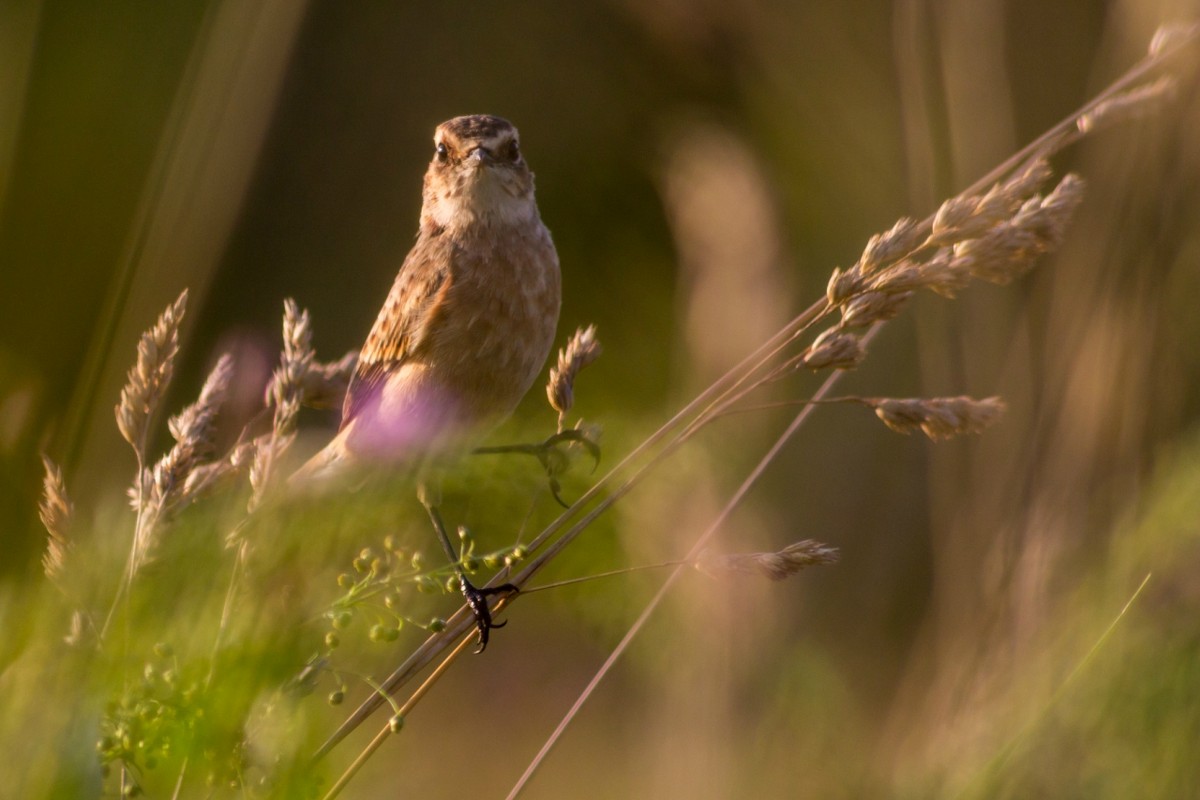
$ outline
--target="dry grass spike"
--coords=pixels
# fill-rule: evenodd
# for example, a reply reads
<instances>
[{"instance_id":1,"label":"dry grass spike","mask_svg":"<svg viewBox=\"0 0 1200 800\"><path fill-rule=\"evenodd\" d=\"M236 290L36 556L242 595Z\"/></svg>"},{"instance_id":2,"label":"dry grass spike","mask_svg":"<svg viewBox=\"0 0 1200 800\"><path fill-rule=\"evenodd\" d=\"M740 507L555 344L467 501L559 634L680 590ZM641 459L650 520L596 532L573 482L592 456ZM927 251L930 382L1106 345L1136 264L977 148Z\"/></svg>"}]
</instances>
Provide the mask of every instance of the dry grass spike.
<instances>
[{"instance_id":1,"label":"dry grass spike","mask_svg":"<svg viewBox=\"0 0 1200 800\"><path fill-rule=\"evenodd\" d=\"M39 508L39 516L48 533L47 548L42 559L43 569L47 577L56 582L60 582L63 577L68 554L72 546L70 536L71 523L75 509L67 494L62 472L47 456L42 457L45 473L42 499Z\"/></svg>"},{"instance_id":2,"label":"dry grass spike","mask_svg":"<svg viewBox=\"0 0 1200 800\"><path fill-rule=\"evenodd\" d=\"M168 516L192 499L187 490L192 474L210 454L213 442L215 418L226 395L233 372L233 359L225 353L208 375L197 400L168 421L168 427L176 443L150 470L143 470L141 492L133 492L135 505L140 515L132 562L134 572L151 557L162 524Z\"/></svg>"},{"instance_id":3,"label":"dry grass spike","mask_svg":"<svg viewBox=\"0 0 1200 800\"><path fill-rule=\"evenodd\" d=\"M142 335L137 348L137 362L129 372L127 382L121 392L120 401L115 409L117 425L123 437L134 449L140 460L144 464L150 420L163 398L172 376L175 357L178 351L180 326L185 313L188 294L186 288L174 302L162 313L153 327Z\"/></svg>"},{"instance_id":4,"label":"dry grass spike","mask_svg":"<svg viewBox=\"0 0 1200 800\"><path fill-rule=\"evenodd\" d=\"M595 361L602 353L602 346L597 338L595 325L590 325L585 328L577 329L565 347L559 351L557 364L550 370L547 391L549 403L559 413L559 431L563 429L565 416L574 404L574 381L581 370Z\"/></svg>"},{"instance_id":5,"label":"dry grass spike","mask_svg":"<svg viewBox=\"0 0 1200 800\"><path fill-rule=\"evenodd\" d=\"M883 291L871 290L857 295L843 305L841 309L842 317L841 327L851 328L856 327L867 327L875 323L892 319L900 313L912 295L912 291Z\"/></svg>"},{"instance_id":6,"label":"dry grass spike","mask_svg":"<svg viewBox=\"0 0 1200 800\"><path fill-rule=\"evenodd\" d=\"M250 467L249 477L252 489L249 508L252 512L260 505L271 482L274 464L295 439L297 418L305 396L305 386L315 362L315 355L311 343L312 333L309 313L289 297L284 304L283 331L283 347L279 363L268 386L266 402L273 410L273 423L271 432L257 439L254 457Z\"/></svg>"},{"instance_id":7,"label":"dry grass spike","mask_svg":"<svg viewBox=\"0 0 1200 800\"><path fill-rule=\"evenodd\" d=\"M838 549L814 540L802 540L775 552L760 552L702 556L695 564L696 568L714 577L732 574L747 574L763 576L773 581L783 580L808 567L828 565L838 562L840 555Z\"/></svg>"},{"instance_id":8,"label":"dry grass spike","mask_svg":"<svg viewBox=\"0 0 1200 800\"><path fill-rule=\"evenodd\" d=\"M858 336L837 328L830 328L818 336L801 357L800 364L810 370L833 369L850 369L856 367L866 356L866 350Z\"/></svg>"},{"instance_id":9,"label":"dry grass spike","mask_svg":"<svg viewBox=\"0 0 1200 800\"><path fill-rule=\"evenodd\" d=\"M219 360L206 379L197 401L169 420L168 426L177 443L159 464L171 473L172 486L184 479L211 453L217 413L225 398L233 372L233 358L226 353Z\"/></svg>"},{"instance_id":10,"label":"dry grass spike","mask_svg":"<svg viewBox=\"0 0 1200 800\"><path fill-rule=\"evenodd\" d=\"M1046 198L1035 196L1026 200L1011 218L993 227L983 236L955 244L952 270L967 273L978 279L1000 285L1006 284L1029 271L1037 257L1054 249L1060 244L1067 222L1082 198L1084 183L1078 176L1068 174Z\"/></svg>"},{"instance_id":11,"label":"dry grass spike","mask_svg":"<svg viewBox=\"0 0 1200 800\"><path fill-rule=\"evenodd\" d=\"M906 434L919 430L932 440L946 439L960 434L977 433L996 422L1005 410L1005 404L1000 397L991 397L979 400L966 396L935 398L858 398L857 400L873 408L880 419L892 430Z\"/></svg>"}]
</instances>

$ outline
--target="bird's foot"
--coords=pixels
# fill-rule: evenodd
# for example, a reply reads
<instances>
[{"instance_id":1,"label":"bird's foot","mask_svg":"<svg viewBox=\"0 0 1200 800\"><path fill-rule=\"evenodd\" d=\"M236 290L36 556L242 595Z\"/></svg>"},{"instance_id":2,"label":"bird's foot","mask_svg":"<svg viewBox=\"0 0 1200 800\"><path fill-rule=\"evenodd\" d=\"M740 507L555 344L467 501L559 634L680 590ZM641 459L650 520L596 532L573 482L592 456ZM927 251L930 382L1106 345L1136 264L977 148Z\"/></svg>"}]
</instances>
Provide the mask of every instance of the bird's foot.
<instances>
[{"instance_id":1,"label":"bird's foot","mask_svg":"<svg viewBox=\"0 0 1200 800\"><path fill-rule=\"evenodd\" d=\"M582 430L575 428L558 432L539 444L533 445L533 453L538 459L547 475L551 492L556 501L565 508L570 506L561 497L561 486L557 477L567 470L570 462L570 454L566 448L574 444L583 447L593 459L593 471L599 463L601 453L599 445Z\"/></svg>"},{"instance_id":2,"label":"bird's foot","mask_svg":"<svg viewBox=\"0 0 1200 800\"><path fill-rule=\"evenodd\" d=\"M489 639L490 630L503 627L508 622L494 623L488 601L490 595L516 593L520 591L515 585L508 583L492 587L480 588L475 587L461 572L459 578L461 591L475 618L480 643L476 653L481 653L486 649Z\"/></svg>"},{"instance_id":3,"label":"bird's foot","mask_svg":"<svg viewBox=\"0 0 1200 800\"><path fill-rule=\"evenodd\" d=\"M576 445L582 447L593 459L593 470L599 464L601 453L600 446L581 428L572 428L555 433L541 443L478 448L475 452L482 454L513 453L524 453L536 457L547 475L551 492L557 502L564 507L569 506L561 497L561 486L557 477L565 472L570 463L569 446Z\"/></svg>"}]
</instances>

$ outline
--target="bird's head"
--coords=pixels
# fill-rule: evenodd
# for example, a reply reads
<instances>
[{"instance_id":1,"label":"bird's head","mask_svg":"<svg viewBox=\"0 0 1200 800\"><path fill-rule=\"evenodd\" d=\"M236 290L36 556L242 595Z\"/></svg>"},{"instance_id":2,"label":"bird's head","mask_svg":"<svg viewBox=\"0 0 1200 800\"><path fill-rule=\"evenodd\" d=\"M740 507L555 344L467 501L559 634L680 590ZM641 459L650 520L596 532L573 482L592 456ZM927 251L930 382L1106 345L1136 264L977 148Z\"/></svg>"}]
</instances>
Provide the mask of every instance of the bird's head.
<instances>
[{"instance_id":1,"label":"bird's head","mask_svg":"<svg viewBox=\"0 0 1200 800\"><path fill-rule=\"evenodd\" d=\"M425 177L422 225L430 224L442 229L459 229L478 224L489 225L521 224L537 219L533 177L522 155L517 129L505 119L488 115L468 115L454 118L437 126L434 138L435 151Z\"/></svg>"}]
</instances>

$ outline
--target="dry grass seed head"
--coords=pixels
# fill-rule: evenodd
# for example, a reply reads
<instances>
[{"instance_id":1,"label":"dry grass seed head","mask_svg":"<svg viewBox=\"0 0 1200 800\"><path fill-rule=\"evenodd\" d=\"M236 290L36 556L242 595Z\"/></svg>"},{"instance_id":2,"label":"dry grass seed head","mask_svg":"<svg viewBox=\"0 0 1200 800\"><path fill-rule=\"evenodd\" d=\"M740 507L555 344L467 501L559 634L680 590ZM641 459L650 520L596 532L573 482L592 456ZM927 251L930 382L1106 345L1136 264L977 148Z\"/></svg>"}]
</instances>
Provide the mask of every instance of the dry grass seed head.
<instances>
[{"instance_id":1,"label":"dry grass seed head","mask_svg":"<svg viewBox=\"0 0 1200 800\"><path fill-rule=\"evenodd\" d=\"M841 310L843 327L866 327L878 322L892 319L898 315L912 295L910 291L893 292L875 291L866 291L854 297L844 304Z\"/></svg>"},{"instance_id":2,"label":"dry grass seed head","mask_svg":"<svg viewBox=\"0 0 1200 800\"><path fill-rule=\"evenodd\" d=\"M305 395L305 386L315 363L315 354L311 345L312 334L310 317L307 310L301 308L289 297L285 300L282 330L283 344L279 366L275 369L268 389L267 402L274 410L272 431L255 439L254 455L249 470L249 478L252 490L249 508L252 512L259 506L271 482L273 463L288 450L295 439L297 418Z\"/></svg>"},{"instance_id":3,"label":"dry grass seed head","mask_svg":"<svg viewBox=\"0 0 1200 800\"><path fill-rule=\"evenodd\" d=\"M746 574L762 576L774 581L780 581L808 567L833 564L839 560L839 551L835 548L813 540L804 540L792 544L776 552L743 553L719 555L703 555L695 564L696 568L714 577L732 574Z\"/></svg>"},{"instance_id":4,"label":"dry grass seed head","mask_svg":"<svg viewBox=\"0 0 1200 800\"><path fill-rule=\"evenodd\" d=\"M886 265L909 254L920 246L925 238L920 225L916 220L905 217L900 219L885 233L873 235L869 240L856 266L862 275L869 275Z\"/></svg>"},{"instance_id":5,"label":"dry grass seed head","mask_svg":"<svg viewBox=\"0 0 1200 800\"><path fill-rule=\"evenodd\" d=\"M594 362L602 353L602 347L596 336L596 329L594 325L590 325L586 328L577 329L565 347L559 351L557 364L550 370L547 388L547 395L550 405L559 413L560 419L572 408L574 399L573 386L579 371Z\"/></svg>"},{"instance_id":6,"label":"dry grass seed head","mask_svg":"<svg viewBox=\"0 0 1200 800\"><path fill-rule=\"evenodd\" d=\"M826 301L831 308L836 308L862 291L868 281L857 265L843 271L840 267L834 268L827 285L826 292Z\"/></svg>"},{"instance_id":7,"label":"dry grass seed head","mask_svg":"<svg viewBox=\"0 0 1200 800\"><path fill-rule=\"evenodd\" d=\"M1040 217L1037 222L1041 227L1043 235L1052 247L1061 243L1067 224L1083 197L1085 186L1084 179L1070 172L1059 183L1040 203L1038 210Z\"/></svg>"},{"instance_id":8,"label":"dry grass seed head","mask_svg":"<svg viewBox=\"0 0 1200 800\"><path fill-rule=\"evenodd\" d=\"M978 433L998 420L1006 408L1000 397L991 397L979 400L966 396L942 398L868 398L863 401L873 408L880 419L891 429L907 435L918 429L933 441L967 433Z\"/></svg>"},{"instance_id":9,"label":"dry grass seed head","mask_svg":"<svg viewBox=\"0 0 1200 800\"><path fill-rule=\"evenodd\" d=\"M47 548L42 560L44 572L51 580L58 581L62 578L68 553L71 548L70 529L75 507L66 493L65 484L61 470L47 457L43 456L45 474L42 499L39 508L39 516L48 534Z\"/></svg>"},{"instance_id":10,"label":"dry grass seed head","mask_svg":"<svg viewBox=\"0 0 1200 800\"><path fill-rule=\"evenodd\" d=\"M192 459L205 455L211 450L216 415L226 396L233 372L233 360L231 354L223 354L208 375L197 400L168 421L168 427L177 444L188 451Z\"/></svg>"},{"instance_id":11,"label":"dry grass seed head","mask_svg":"<svg viewBox=\"0 0 1200 800\"><path fill-rule=\"evenodd\" d=\"M302 309L289 297L285 302L283 325L283 346L280 363L273 375L270 385L272 394L269 401L275 410L276 429L281 432L291 428L303 397L305 380L315 360L311 342L312 337L310 317L306 309Z\"/></svg>"},{"instance_id":12,"label":"dry grass seed head","mask_svg":"<svg viewBox=\"0 0 1200 800\"><path fill-rule=\"evenodd\" d=\"M150 497L160 513L189 498L187 487L193 473L209 455L212 449L216 415L225 398L233 373L233 358L228 354L224 354L209 374L196 401L168 421L168 426L177 443L154 467Z\"/></svg>"},{"instance_id":13,"label":"dry grass seed head","mask_svg":"<svg viewBox=\"0 0 1200 800\"><path fill-rule=\"evenodd\" d=\"M891 294L910 293L919 289L927 289L945 297L953 297L970 282L969 274L954 267L952 248L942 247L925 260L906 259L891 266L873 279L870 286L872 291ZM855 302L851 300L847 307Z\"/></svg>"},{"instance_id":14,"label":"dry grass seed head","mask_svg":"<svg viewBox=\"0 0 1200 800\"><path fill-rule=\"evenodd\" d=\"M198 465L187 474L182 491L182 499L190 503L221 486L225 485L244 471L249 463L254 446L252 442L243 442L236 445L226 457L216 461Z\"/></svg>"},{"instance_id":15,"label":"dry grass seed head","mask_svg":"<svg viewBox=\"0 0 1200 800\"><path fill-rule=\"evenodd\" d=\"M1036 237L1028 230L1012 224L1006 224L993 229L985 236L957 244L954 249L954 264L959 271L977 279L999 285L1005 285L1028 271L1041 251L1038 247Z\"/></svg>"},{"instance_id":16,"label":"dry grass seed head","mask_svg":"<svg viewBox=\"0 0 1200 800\"><path fill-rule=\"evenodd\" d=\"M818 336L801 357L800 364L808 369L817 370L830 368L837 369L850 369L855 367L865 359L866 351L859 337L838 328L830 328Z\"/></svg>"},{"instance_id":17,"label":"dry grass seed head","mask_svg":"<svg viewBox=\"0 0 1200 800\"><path fill-rule=\"evenodd\" d=\"M1012 175L1004 184L1005 192L1012 200L1009 206L1010 210L1016 208L1023 200L1032 196L1036 193L1052 179L1053 171L1047 159L1040 156L1028 163L1024 169Z\"/></svg>"},{"instance_id":18,"label":"dry grass seed head","mask_svg":"<svg viewBox=\"0 0 1200 800\"><path fill-rule=\"evenodd\" d=\"M996 187L993 187L988 196L973 195L953 197L942 203L935 215L929 240L931 245L941 246L980 235L1000 220L999 216L982 213L986 209L994 210L996 204L985 205L985 197L994 200Z\"/></svg>"},{"instance_id":19,"label":"dry grass seed head","mask_svg":"<svg viewBox=\"0 0 1200 800\"><path fill-rule=\"evenodd\" d=\"M1060 244L1069 218L1082 198L1083 180L1070 174L1063 178L1055 189L1045 198L1035 196L1025 201L1012 218L994 227L981 237L958 243L954 247L953 269L967 273L976 278L997 284L1006 284L1031 269L1037 256L1052 250Z\"/></svg>"},{"instance_id":20,"label":"dry grass seed head","mask_svg":"<svg viewBox=\"0 0 1200 800\"><path fill-rule=\"evenodd\" d=\"M934 216L928 244L934 246L945 246L984 236L988 231L1008 218L1032 194L1049 179L1052 173L1048 163L1043 159L1036 159L1006 182L995 184L984 195L961 195L945 201Z\"/></svg>"},{"instance_id":21,"label":"dry grass seed head","mask_svg":"<svg viewBox=\"0 0 1200 800\"><path fill-rule=\"evenodd\" d=\"M955 268L952 248L945 247L938 250L934 256L919 266L919 270L924 287L943 297L953 298L968 285L970 277L967 273Z\"/></svg>"},{"instance_id":22,"label":"dry grass seed head","mask_svg":"<svg viewBox=\"0 0 1200 800\"><path fill-rule=\"evenodd\" d=\"M162 313L154 326L143 334L138 344L136 365L130 370L115 411L117 426L124 439L132 445L139 457L143 459L150 418L161 401L172 376L174 359L178 351L179 330L185 312L188 293L186 288L171 306Z\"/></svg>"},{"instance_id":23,"label":"dry grass seed head","mask_svg":"<svg viewBox=\"0 0 1200 800\"><path fill-rule=\"evenodd\" d=\"M249 469L249 479L253 493L250 505L252 510L258 506L269 484L271 476L271 465L286 452L294 441L296 433L292 432L267 434L256 439L255 455Z\"/></svg>"}]
</instances>

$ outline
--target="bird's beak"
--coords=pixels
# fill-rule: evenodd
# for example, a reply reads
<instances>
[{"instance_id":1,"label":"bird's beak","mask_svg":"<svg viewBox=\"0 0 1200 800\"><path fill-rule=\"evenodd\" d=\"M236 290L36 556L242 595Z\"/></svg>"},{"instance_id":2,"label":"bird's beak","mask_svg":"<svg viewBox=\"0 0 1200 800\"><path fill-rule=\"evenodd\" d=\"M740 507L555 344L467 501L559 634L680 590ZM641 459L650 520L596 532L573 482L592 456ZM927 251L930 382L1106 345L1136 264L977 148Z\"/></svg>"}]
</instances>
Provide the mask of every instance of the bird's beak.
<instances>
[{"instance_id":1,"label":"bird's beak","mask_svg":"<svg viewBox=\"0 0 1200 800\"><path fill-rule=\"evenodd\" d=\"M477 146L468 150L467 160L475 163L482 164L490 163L491 159L491 153L483 146Z\"/></svg>"}]
</instances>

